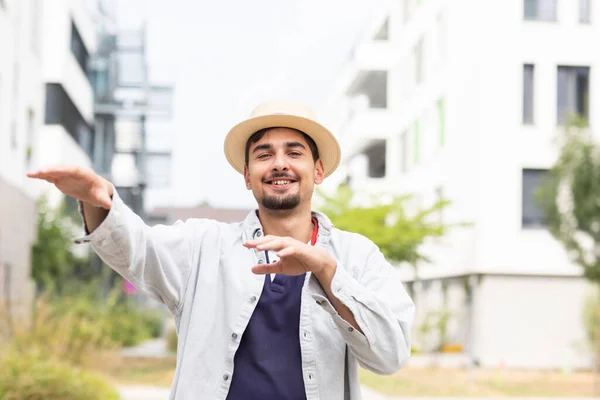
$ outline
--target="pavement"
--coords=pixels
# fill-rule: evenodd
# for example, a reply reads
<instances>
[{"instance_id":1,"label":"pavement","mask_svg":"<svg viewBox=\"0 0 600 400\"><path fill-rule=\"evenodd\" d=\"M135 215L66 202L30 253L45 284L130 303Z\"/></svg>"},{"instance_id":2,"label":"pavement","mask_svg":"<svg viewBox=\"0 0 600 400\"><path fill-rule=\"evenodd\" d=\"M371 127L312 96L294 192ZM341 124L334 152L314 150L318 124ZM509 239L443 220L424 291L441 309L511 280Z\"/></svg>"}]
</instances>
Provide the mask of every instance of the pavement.
<instances>
[{"instance_id":1,"label":"pavement","mask_svg":"<svg viewBox=\"0 0 600 400\"><path fill-rule=\"evenodd\" d=\"M127 386L120 388L121 395L123 400L168 400L169 392L169 388L144 386ZM457 397L391 397L382 395L368 388L362 387L362 400L457 400ZM579 397L560 398L554 397L530 397L524 398L510 397L510 400L588 400L591 398ZM506 397L468 397L468 400L506 400Z\"/></svg>"},{"instance_id":2,"label":"pavement","mask_svg":"<svg viewBox=\"0 0 600 400\"><path fill-rule=\"evenodd\" d=\"M169 396L169 388L146 386L124 386L119 389L123 400L168 400ZM123 350L123 356L140 357L163 357L169 354L167 348L165 339L156 339L147 341L138 346L131 348L127 348ZM392 397L381 394L369 388L362 386L362 400L455 400L459 398L453 397ZM510 400L589 400L589 398L579 398L575 397L565 398L557 398L531 397L523 398L511 397ZM468 400L506 400L506 397L502 398L485 397L469 397Z\"/></svg>"},{"instance_id":3,"label":"pavement","mask_svg":"<svg viewBox=\"0 0 600 400\"><path fill-rule=\"evenodd\" d=\"M169 394L169 389L162 387L140 386L124 386L119 389L123 400L168 400ZM388 400L401 399L399 398L393 398L381 395L370 389L363 387L362 391L363 395L363 400ZM423 400L420 397L419 400Z\"/></svg>"},{"instance_id":4,"label":"pavement","mask_svg":"<svg viewBox=\"0 0 600 400\"><path fill-rule=\"evenodd\" d=\"M128 357L140 357L157 358L168 357L170 354L167 348L167 341L163 338L158 338L145 341L139 345L134 347L128 347L124 348L121 352L123 356Z\"/></svg>"}]
</instances>

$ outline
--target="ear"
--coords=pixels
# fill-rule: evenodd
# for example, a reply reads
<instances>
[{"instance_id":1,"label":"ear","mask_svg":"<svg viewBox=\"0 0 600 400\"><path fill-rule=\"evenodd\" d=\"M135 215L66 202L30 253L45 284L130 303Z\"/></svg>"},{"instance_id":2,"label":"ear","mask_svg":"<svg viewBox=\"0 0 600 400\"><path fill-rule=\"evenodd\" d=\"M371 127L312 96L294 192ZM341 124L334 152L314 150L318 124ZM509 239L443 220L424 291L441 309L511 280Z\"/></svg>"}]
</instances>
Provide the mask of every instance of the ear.
<instances>
[{"instance_id":1,"label":"ear","mask_svg":"<svg viewBox=\"0 0 600 400\"><path fill-rule=\"evenodd\" d=\"M244 168L244 177L246 185L247 190L251 190L251 185L250 176L247 165L245 165Z\"/></svg>"},{"instance_id":2,"label":"ear","mask_svg":"<svg viewBox=\"0 0 600 400\"><path fill-rule=\"evenodd\" d=\"M319 158L315 164L314 177L314 183L318 185L322 183L324 179L324 167L322 162Z\"/></svg>"}]
</instances>

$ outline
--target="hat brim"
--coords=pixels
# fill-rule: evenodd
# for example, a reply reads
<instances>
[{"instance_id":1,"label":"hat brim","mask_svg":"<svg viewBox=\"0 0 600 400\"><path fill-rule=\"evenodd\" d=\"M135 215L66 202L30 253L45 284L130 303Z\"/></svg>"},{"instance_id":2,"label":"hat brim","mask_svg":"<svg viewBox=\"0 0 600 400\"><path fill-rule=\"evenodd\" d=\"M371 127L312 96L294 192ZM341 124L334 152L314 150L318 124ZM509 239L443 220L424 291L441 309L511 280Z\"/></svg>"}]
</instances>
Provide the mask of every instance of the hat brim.
<instances>
[{"instance_id":1,"label":"hat brim","mask_svg":"<svg viewBox=\"0 0 600 400\"><path fill-rule=\"evenodd\" d=\"M324 167L324 176L326 177L335 171L340 162L341 156L341 152L339 144L334 135L326 128L322 125L312 120L298 116L281 114L254 117L246 120L233 127L227 135L224 142L224 151L227 160L234 169L242 174L244 173L246 143L251 136L258 131L267 128L284 127L298 130L306 134L313 139L318 149L320 158Z\"/></svg>"}]
</instances>

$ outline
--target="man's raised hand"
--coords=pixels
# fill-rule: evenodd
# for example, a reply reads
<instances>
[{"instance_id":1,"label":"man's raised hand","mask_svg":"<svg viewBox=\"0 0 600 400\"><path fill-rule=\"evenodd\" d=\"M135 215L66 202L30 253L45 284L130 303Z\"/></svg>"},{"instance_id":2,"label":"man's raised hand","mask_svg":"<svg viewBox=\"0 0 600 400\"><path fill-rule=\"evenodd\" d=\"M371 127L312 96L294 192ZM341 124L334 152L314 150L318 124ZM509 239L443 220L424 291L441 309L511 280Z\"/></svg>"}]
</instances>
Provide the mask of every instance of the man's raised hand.
<instances>
[{"instance_id":1,"label":"man's raised hand","mask_svg":"<svg viewBox=\"0 0 600 400\"><path fill-rule=\"evenodd\" d=\"M87 168L67 166L58 166L56 167L50 167L31 172L27 174L28 177L47 181L53 184L62 192L67 195L98 208L110 209L112 205L112 197L113 193L112 184L92 170Z\"/></svg>"}]
</instances>

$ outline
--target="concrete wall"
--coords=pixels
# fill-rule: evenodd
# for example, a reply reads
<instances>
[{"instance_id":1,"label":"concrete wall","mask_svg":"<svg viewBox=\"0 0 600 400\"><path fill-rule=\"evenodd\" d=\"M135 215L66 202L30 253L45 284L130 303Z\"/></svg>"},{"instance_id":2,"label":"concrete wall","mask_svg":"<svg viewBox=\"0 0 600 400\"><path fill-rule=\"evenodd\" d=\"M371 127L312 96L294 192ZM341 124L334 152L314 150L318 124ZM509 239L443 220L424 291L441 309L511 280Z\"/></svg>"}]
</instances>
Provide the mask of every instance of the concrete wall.
<instances>
[{"instance_id":1,"label":"concrete wall","mask_svg":"<svg viewBox=\"0 0 600 400\"><path fill-rule=\"evenodd\" d=\"M35 202L20 189L0 179L0 243L0 304L7 305L16 324L25 321L31 316L31 307L34 294L34 285L30 278L31 248L36 239L36 225Z\"/></svg>"},{"instance_id":2,"label":"concrete wall","mask_svg":"<svg viewBox=\"0 0 600 400\"><path fill-rule=\"evenodd\" d=\"M414 346L421 351L429 352L439 344L439 333L435 327L423 332L422 327L428 315L444 310L451 312L446 338L448 343L462 345L463 354L426 354L415 358L411 365L446 365L456 367L467 367L472 358L479 366L486 368L549 369L589 369L592 365L591 352L586 338L583 320L584 303L590 291L589 284L582 278L559 276L529 276L484 275L451 277L418 282L413 285L417 313L414 331ZM466 287L469 282L473 285L472 303L468 299Z\"/></svg>"},{"instance_id":3,"label":"concrete wall","mask_svg":"<svg viewBox=\"0 0 600 400\"><path fill-rule=\"evenodd\" d=\"M587 282L580 278L558 277L484 276L477 292L475 328L475 353L483 366L490 367L503 366L517 368L590 368L592 364L583 327L582 315L585 297L589 294Z\"/></svg>"}]
</instances>

